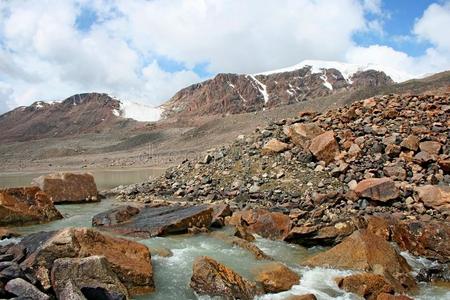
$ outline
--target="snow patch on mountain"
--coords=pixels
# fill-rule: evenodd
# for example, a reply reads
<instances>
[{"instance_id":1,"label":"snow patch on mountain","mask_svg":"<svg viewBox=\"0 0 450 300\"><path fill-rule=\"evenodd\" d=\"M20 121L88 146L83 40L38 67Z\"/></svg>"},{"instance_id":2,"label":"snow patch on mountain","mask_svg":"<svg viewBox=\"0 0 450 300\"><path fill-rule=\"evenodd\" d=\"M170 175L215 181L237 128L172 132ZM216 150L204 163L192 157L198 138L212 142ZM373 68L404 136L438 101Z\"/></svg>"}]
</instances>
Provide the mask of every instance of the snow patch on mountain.
<instances>
[{"instance_id":1,"label":"snow patch on mountain","mask_svg":"<svg viewBox=\"0 0 450 300\"><path fill-rule=\"evenodd\" d=\"M148 105L137 103L129 101L120 101L120 116L125 118L129 118L133 119L137 121L146 122L150 122L157 121L161 118L162 110L161 108L148 106Z\"/></svg>"},{"instance_id":2,"label":"snow patch on mountain","mask_svg":"<svg viewBox=\"0 0 450 300\"><path fill-rule=\"evenodd\" d=\"M370 70L382 71L383 72L396 82L403 82L411 79L418 78L422 78L422 75L416 75L410 74L406 72L400 71L390 67L378 65L370 63L362 65L358 64L354 64L332 61L310 60L305 60L298 64L288 67L255 74L253 75L268 75L285 72L290 72L298 70L303 68L307 66L311 67L311 73L322 73L324 69L334 69L338 70L349 83L351 83L351 78L355 73Z\"/></svg>"},{"instance_id":3,"label":"snow patch on mountain","mask_svg":"<svg viewBox=\"0 0 450 300\"><path fill-rule=\"evenodd\" d=\"M259 92L262 94L265 102L266 104L269 100L269 94L268 94L266 85L261 82L260 81L256 79L254 75L249 75L250 78L254 80L258 87Z\"/></svg>"}]
</instances>

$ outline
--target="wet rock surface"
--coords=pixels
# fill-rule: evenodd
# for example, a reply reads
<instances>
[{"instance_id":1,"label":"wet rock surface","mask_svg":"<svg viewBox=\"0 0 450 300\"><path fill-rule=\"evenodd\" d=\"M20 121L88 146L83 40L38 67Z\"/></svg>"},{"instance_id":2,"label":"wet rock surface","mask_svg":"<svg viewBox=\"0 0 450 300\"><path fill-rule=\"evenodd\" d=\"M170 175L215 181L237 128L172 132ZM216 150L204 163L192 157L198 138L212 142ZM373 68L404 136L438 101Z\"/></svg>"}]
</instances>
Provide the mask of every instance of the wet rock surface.
<instances>
[{"instance_id":1,"label":"wet rock surface","mask_svg":"<svg viewBox=\"0 0 450 300\"><path fill-rule=\"evenodd\" d=\"M31 183L37 186L48 195L49 198L55 203L73 203L97 201L99 200L97 188L93 175L88 173L81 174L69 173L54 173L56 174L44 175L34 179Z\"/></svg>"},{"instance_id":2,"label":"wet rock surface","mask_svg":"<svg viewBox=\"0 0 450 300\"><path fill-rule=\"evenodd\" d=\"M274 262L274 263L267 264L260 267L258 272L256 276L256 281L262 285L265 292L268 293L276 293L289 290L293 285L298 284L300 280L300 276L296 273L283 264Z\"/></svg>"},{"instance_id":3,"label":"wet rock surface","mask_svg":"<svg viewBox=\"0 0 450 300\"><path fill-rule=\"evenodd\" d=\"M416 283L409 273L411 268L403 257L387 242L383 239L367 231L356 231L341 243L331 249L310 258L303 263L308 266L319 267L317 266L367 271L381 275L390 283L397 292L402 292L416 287Z\"/></svg>"},{"instance_id":4,"label":"wet rock surface","mask_svg":"<svg viewBox=\"0 0 450 300\"><path fill-rule=\"evenodd\" d=\"M260 293L256 286L256 284L249 281L224 265L216 261L209 257L204 256L196 258L193 265L193 274L190 282L190 286L194 291L200 295L205 295L222 297L226 299L237 299L250 300Z\"/></svg>"},{"instance_id":5,"label":"wet rock surface","mask_svg":"<svg viewBox=\"0 0 450 300\"><path fill-rule=\"evenodd\" d=\"M137 208L133 208L129 206L120 207L97 215L93 217L93 225L100 229L106 230L125 235L144 237L150 237L178 233L187 233L189 228L201 228L210 226L213 219L213 208L207 205L189 206L181 206L177 205L160 207L144 206Z\"/></svg>"},{"instance_id":6,"label":"wet rock surface","mask_svg":"<svg viewBox=\"0 0 450 300\"><path fill-rule=\"evenodd\" d=\"M45 193L41 191L38 187L25 187L23 188L12 188L0 189L0 225L19 225L46 222L63 218L59 211L55 208L52 202Z\"/></svg>"}]
</instances>

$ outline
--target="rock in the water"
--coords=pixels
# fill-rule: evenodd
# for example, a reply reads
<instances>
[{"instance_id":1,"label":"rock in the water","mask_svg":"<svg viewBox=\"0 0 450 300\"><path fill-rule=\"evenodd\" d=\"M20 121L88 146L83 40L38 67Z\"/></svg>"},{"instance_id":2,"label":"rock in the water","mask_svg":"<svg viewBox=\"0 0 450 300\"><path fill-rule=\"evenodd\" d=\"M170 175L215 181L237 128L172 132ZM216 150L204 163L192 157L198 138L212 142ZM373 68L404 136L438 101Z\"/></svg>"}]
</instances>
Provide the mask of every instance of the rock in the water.
<instances>
[{"instance_id":1,"label":"rock in the water","mask_svg":"<svg viewBox=\"0 0 450 300\"><path fill-rule=\"evenodd\" d=\"M16 237L20 236L20 234L10 229L6 228L4 228L0 227L0 240L2 240L8 238Z\"/></svg>"},{"instance_id":2,"label":"rock in the water","mask_svg":"<svg viewBox=\"0 0 450 300\"><path fill-rule=\"evenodd\" d=\"M93 226L97 226L98 228L121 234L142 237L151 237L179 233L187 233L189 228L194 227L201 228L210 226L213 218L213 209L207 205L198 205L185 207L181 206L176 206L156 207L146 206L140 207L138 214L127 214L125 218L118 218L117 215L129 210L127 207L120 207L95 215L92 222Z\"/></svg>"},{"instance_id":3,"label":"rock in the water","mask_svg":"<svg viewBox=\"0 0 450 300\"><path fill-rule=\"evenodd\" d=\"M226 299L234 299L251 300L259 293L255 284L249 281L224 265L206 256L195 258L193 266L193 274L191 278L190 286L198 295L205 295L223 297Z\"/></svg>"},{"instance_id":4,"label":"rock in the water","mask_svg":"<svg viewBox=\"0 0 450 300\"><path fill-rule=\"evenodd\" d=\"M54 261L51 275L52 287L58 299L70 299L75 295L82 295L86 296L91 295L96 297L85 297L91 299L100 299L123 300L128 299L128 293L127 289L112 270L106 258L102 256L92 256L84 258L61 258Z\"/></svg>"},{"instance_id":5,"label":"rock in the water","mask_svg":"<svg viewBox=\"0 0 450 300\"><path fill-rule=\"evenodd\" d=\"M292 228L285 240L291 242L299 244L305 246L309 247L318 245L327 246L332 246L342 241L346 237L353 233L357 228L352 222L348 221L349 222L341 222L337 223L332 226L326 226L322 227L316 226L299 226Z\"/></svg>"},{"instance_id":6,"label":"rock in the water","mask_svg":"<svg viewBox=\"0 0 450 300\"><path fill-rule=\"evenodd\" d=\"M325 133L321 134L313 139L312 140L309 149L314 156L319 160L328 163L332 162L336 156L339 152L339 147L334 135L334 131L326 131Z\"/></svg>"},{"instance_id":7,"label":"rock in the water","mask_svg":"<svg viewBox=\"0 0 450 300\"><path fill-rule=\"evenodd\" d=\"M236 231L234 235L237 237L245 240L251 242L255 240L255 238L252 234L248 232L247 228L243 225L236 225Z\"/></svg>"},{"instance_id":8,"label":"rock in the water","mask_svg":"<svg viewBox=\"0 0 450 300\"><path fill-rule=\"evenodd\" d=\"M278 212L271 212L267 210L263 209L256 209L254 210L247 210L235 212L229 221L230 225L240 225L242 221L248 227L246 227L249 232L258 234L265 238L276 239L282 239L289 233L290 225L290 220L289 216L283 214Z\"/></svg>"},{"instance_id":9,"label":"rock in the water","mask_svg":"<svg viewBox=\"0 0 450 300\"><path fill-rule=\"evenodd\" d=\"M371 179L366 179L359 182L354 191L359 197L368 198L375 201L385 202L397 198L399 195L399 191L392 179L388 178L369 178Z\"/></svg>"},{"instance_id":10,"label":"rock in the water","mask_svg":"<svg viewBox=\"0 0 450 300\"><path fill-rule=\"evenodd\" d=\"M246 240L236 237L232 237L231 240L232 244L240 247L247 250L253 254L257 260L264 260L264 259L268 260L272 259L271 257L267 255L260 249L254 244Z\"/></svg>"},{"instance_id":11,"label":"rock in the water","mask_svg":"<svg viewBox=\"0 0 450 300\"><path fill-rule=\"evenodd\" d=\"M45 193L41 191L38 187L26 187L22 188L12 188L0 189L0 225L15 225L37 223L50 221L63 218L62 216Z\"/></svg>"},{"instance_id":12,"label":"rock in the water","mask_svg":"<svg viewBox=\"0 0 450 300\"><path fill-rule=\"evenodd\" d=\"M96 184L92 175L88 173L81 174L67 173L57 173L43 176L33 179L32 184L39 186L50 198L55 203L75 203L82 202L99 201L98 193Z\"/></svg>"},{"instance_id":13,"label":"rock in the water","mask_svg":"<svg viewBox=\"0 0 450 300\"><path fill-rule=\"evenodd\" d=\"M263 154L274 154L286 151L289 147L289 145L280 141L276 139L271 139L263 146L262 151Z\"/></svg>"},{"instance_id":14,"label":"rock in the water","mask_svg":"<svg viewBox=\"0 0 450 300\"><path fill-rule=\"evenodd\" d=\"M403 257L386 241L382 238L369 232L363 230L357 231L345 239L338 245L322 253L315 255L303 263L308 266L319 267L317 266L359 270L370 272L384 276L387 281L399 292L415 287L416 283L409 273L411 268Z\"/></svg>"},{"instance_id":15,"label":"rock in the water","mask_svg":"<svg viewBox=\"0 0 450 300\"><path fill-rule=\"evenodd\" d=\"M300 276L282 263L275 262L261 266L259 271L256 276L256 281L260 283L266 293L277 293L289 290L293 285L298 284L300 280Z\"/></svg>"},{"instance_id":16,"label":"rock in the water","mask_svg":"<svg viewBox=\"0 0 450 300\"><path fill-rule=\"evenodd\" d=\"M42 292L32 284L20 278L16 278L9 281L5 286L5 290L10 293L17 296L20 299L45 300L49 300L50 298L49 296Z\"/></svg>"},{"instance_id":17,"label":"rock in the water","mask_svg":"<svg viewBox=\"0 0 450 300\"><path fill-rule=\"evenodd\" d=\"M225 225L225 217L231 216L232 212L229 205L224 203L222 204L212 205L213 211L213 217L211 225L215 227L221 227Z\"/></svg>"},{"instance_id":18,"label":"rock in the water","mask_svg":"<svg viewBox=\"0 0 450 300\"><path fill-rule=\"evenodd\" d=\"M386 293L380 293L376 299L377 300L414 300L414 299L404 295L394 295Z\"/></svg>"},{"instance_id":19,"label":"rock in the water","mask_svg":"<svg viewBox=\"0 0 450 300\"><path fill-rule=\"evenodd\" d=\"M124 239L109 236L89 228L68 228L45 235L38 233L35 240L32 235L19 244L26 248L26 253L32 253L21 263L21 267L25 269L36 277L40 284L47 290L51 287L50 273L52 269L54 261L60 258L81 258L91 256L100 255L105 257L113 271L127 288L130 294L149 292L154 290L153 274L150 253L147 247L139 243Z\"/></svg>"},{"instance_id":20,"label":"rock in the water","mask_svg":"<svg viewBox=\"0 0 450 300\"><path fill-rule=\"evenodd\" d=\"M359 274L351 275L341 278L337 278L336 281L339 287L340 288L348 292L354 293L368 300L376 300L379 294L386 293L393 294L394 290L392 286L385 280L383 276L375 274L369 273L363 273Z\"/></svg>"},{"instance_id":21,"label":"rock in the water","mask_svg":"<svg viewBox=\"0 0 450 300\"><path fill-rule=\"evenodd\" d=\"M423 202L425 206L436 209L440 211L445 211L450 212L450 186L444 186L426 185L415 188L418 194L419 200Z\"/></svg>"},{"instance_id":22,"label":"rock in the water","mask_svg":"<svg viewBox=\"0 0 450 300\"><path fill-rule=\"evenodd\" d=\"M391 234L392 240L396 242L401 249L410 251L413 255L425 257L443 262L447 262L450 255L450 226L448 222L434 221L429 222L413 221L403 221L393 225Z\"/></svg>"}]
</instances>

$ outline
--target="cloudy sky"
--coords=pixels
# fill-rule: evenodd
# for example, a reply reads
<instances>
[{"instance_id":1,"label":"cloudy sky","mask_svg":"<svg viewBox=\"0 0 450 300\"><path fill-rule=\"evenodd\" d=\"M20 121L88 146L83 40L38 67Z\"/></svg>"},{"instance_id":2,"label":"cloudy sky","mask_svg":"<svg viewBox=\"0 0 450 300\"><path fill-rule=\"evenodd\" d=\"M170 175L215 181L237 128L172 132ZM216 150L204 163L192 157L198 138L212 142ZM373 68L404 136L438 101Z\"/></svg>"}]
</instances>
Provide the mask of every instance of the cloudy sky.
<instances>
[{"instance_id":1,"label":"cloudy sky","mask_svg":"<svg viewBox=\"0 0 450 300\"><path fill-rule=\"evenodd\" d=\"M335 60L356 63L378 63L416 74L427 73L450 69L450 1L372 0L126 0L0 0L0 113L20 105L28 105L35 101L64 99L72 94L91 91L106 92L123 99L157 105L168 99L179 89L192 83L206 79L220 72L254 73L294 65L305 59Z\"/></svg>"}]
</instances>

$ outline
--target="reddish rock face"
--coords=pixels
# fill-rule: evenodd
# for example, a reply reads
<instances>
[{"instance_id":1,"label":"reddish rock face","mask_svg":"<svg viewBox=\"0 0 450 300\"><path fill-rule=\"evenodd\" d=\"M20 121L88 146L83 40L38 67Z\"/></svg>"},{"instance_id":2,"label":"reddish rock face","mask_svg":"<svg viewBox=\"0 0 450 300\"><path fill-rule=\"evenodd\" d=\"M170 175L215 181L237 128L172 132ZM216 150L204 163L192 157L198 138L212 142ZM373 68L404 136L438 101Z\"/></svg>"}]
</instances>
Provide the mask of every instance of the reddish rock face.
<instances>
[{"instance_id":1,"label":"reddish rock face","mask_svg":"<svg viewBox=\"0 0 450 300\"><path fill-rule=\"evenodd\" d=\"M110 98L107 94L91 93L75 95L64 100L64 101L51 104L43 102L37 102L27 107L19 107L7 113L0 116L0 141L25 141L49 137L72 137L77 134L114 131L134 128L137 123L135 121L118 117L113 112L120 109L120 101Z\"/></svg>"},{"instance_id":2,"label":"reddish rock face","mask_svg":"<svg viewBox=\"0 0 450 300\"><path fill-rule=\"evenodd\" d=\"M391 235L392 241L395 241L401 249L410 251L413 255L425 257L443 262L447 262L450 255L450 226L448 223L435 221L431 222L411 221L406 221L397 223L392 226Z\"/></svg>"},{"instance_id":3,"label":"reddish rock face","mask_svg":"<svg viewBox=\"0 0 450 300\"><path fill-rule=\"evenodd\" d=\"M378 296L382 293L386 293L393 294L395 289L385 280L383 276L375 274L369 273L362 273L348 276L341 278L337 278L336 281L339 287L340 288L348 292L354 293L368 300L376 300Z\"/></svg>"},{"instance_id":4,"label":"reddish rock face","mask_svg":"<svg viewBox=\"0 0 450 300\"><path fill-rule=\"evenodd\" d=\"M277 293L289 290L293 285L298 284L300 280L300 276L296 273L287 267L283 264L276 262L264 265L259 268L259 271L256 276L256 281L260 283L266 293Z\"/></svg>"},{"instance_id":5,"label":"reddish rock face","mask_svg":"<svg viewBox=\"0 0 450 300\"><path fill-rule=\"evenodd\" d=\"M322 253L315 255L304 262L304 265L315 267L327 267L349 269L359 270L371 272L384 276L385 280L391 284L397 292L402 292L406 289L415 288L416 284L414 280L409 273L411 268L403 257L386 241L382 238L367 231L356 231L336 246Z\"/></svg>"},{"instance_id":6,"label":"reddish rock face","mask_svg":"<svg viewBox=\"0 0 450 300\"><path fill-rule=\"evenodd\" d=\"M235 212L231 218L229 222L230 225L239 225L243 222L247 224L247 228L249 232L255 233L260 235L266 238L277 239L282 239L289 233L290 227L290 220L289 216L283 214L278 212L271 212L267 210L263 209L256 209L254 210L248 210Z\"/></svg>"},{"instance_id":7,"label":"reddish rock face","mask_svg":"<svg viewBox=\"0 0 450 300\"><path fill-rule=\"evenodd\" d=\"M168 102L163 105L166 117L177 117L200 116L218 114L238 113L256 111L268 108L291 104L311 99L328 96L332 94L344 91L390 85L394 82L382 72L371 70L355 73L349 82L337 69L324 69L319 73L313 73L310 66L305 66L304 68L290 72L275 73L268 75L257 75L219 74L212 79L192 85L177 92ZM324 77L331 84L332 90L324 85Z\"/></svg>"},{"instance_id":8,"label":"reddish rock face","mask_svg":"<svg viewBox=\"0 0 450 300\"><path fill-rule=\"evenodd\" d=\"M414 299L404 295L394 295L386 293L382 293L377 296L376 300L414 300Z\"/></svg>"},{"instance_id":9,"label":"reddish rock face","mask_svg":"<svg viewBox=\"0 0 450 300\"><path fill-rule=\"evenodd\" d=\"M289 145L280 141L276 139L272 139L269 141L263 146L262 151L263 154L274 154L278 153L283 152L289 149Z\"/></svg>"},{"instance_id":10,"label":"reddish rock face","mask_svg":"<svg viewBox=\"0 0 450 300\"><path fill-rule=\"evenodd\" d=\"M450 211L450 187L442 186L427 185L425 186L417 187L416 190L417 191L419 200L423 202L425 206L436 209L440 211Z\"/></svg>"},{"instance_id":11,"label":"reddish rock face","mask_svg":"<svg viewBox=\"0 0 450 300\"><path fill-rule=\"evenodd\" d=\"M0 189L0 225L15 225L45 222L63 218L62 216L45 193L41 191L38 187L26 187L24 188L14 188Z\"/></svg>"},{"instance_id":12,"label":"reddish rock face","mask_svg":"<svg viewBox=\"0 0 450 300\"><path fill-rule=\"evenodd\" d=\"M399 195L399 191L392 180L393 179L387 178L369 178L371 179L366 179L359 182L354 191L359 197L369 198L369 199L377 201L384 202L397 198Z\"/></svg>"},{"instance_id":13,"label":"reddish rock face","mask_svg":"<svg viewBox=\"0 0 450 300\"><path fill-rule=\"evenodd\" d=\"M213 213L213 219L211 225L217 227L221 227L225 225L225 218L229 216L231 216L232 212L229 205L227 204L219 204L215 205L212 205Z\"/></svg>"},{"instance_id":14,"label":"reddish rock face","mask_svg":"<svg viewBox=\"0 0 450 300\"><path fill-rule=\"evenodd\" d=\"M80 258L99 255L105 257L113 271L119 279L127 288L130 294L137 294L154 291L153 274L150 253L147 247L136 242L124 239L112 237L101 233L95 230L86 228L67 228L47 235L44 240L39 241L39 237L35 238L32 236L28 237L22 242L25 247L31 254L21 263L21 267L30 271L37 279L44 289L49 289L51 286L51 276L50 276L54 261L60 258ZM37 239L39 243L36 247L28 245L33 239Z\"/></svg>"},{"instance_id":15,"label":"reddish rock face","mask_svg":"<svg viewBox=\"0 0 450 300\"><path fill-rule=\"evenodd\" d=\"M190 286L197 294L221 297L228 299L233 299L252 300L259 292L255 284L249 281L224 265L206 256L195 258L193 266L193 274L191 278Z\"/></svg>"},{"instance_id":16,"label":"reddish rock face","mask_svg":"<svg viewBox=\"0 0 450 300\"><path fill-rule=\"evenodd\" d=\"M334 136L333 131L328 131L312 139L309 149L314 156L319 160L328 163L332 162L336 156L339 152L339 147Z\"/></svg>"},{"instance_id":17,"label":"reddish rock face","mask_svg":"<svg viewBox=\"0 0 450 300\"><path fill-rule=\"evenodd\" d=\"M418 137L414 135L410 135L401 142L400 146L409 150L415 151L418 149L419 145L419 139Z\"/></svg>"},{"instance_id":18,"label":"reddish rock face","mask_svg":"<svg viewBox=\"0 0 450 300\"><path fill-rule=\"evenodd\" d=\"M39 177L34 179L33 180L33 184L37 185L47 194L54 203L74 203L83 202L98 201L98 193L94 178L91 174L87 173L82 174L66 173L58 173Z\"/></svg>"}]
</instances>

